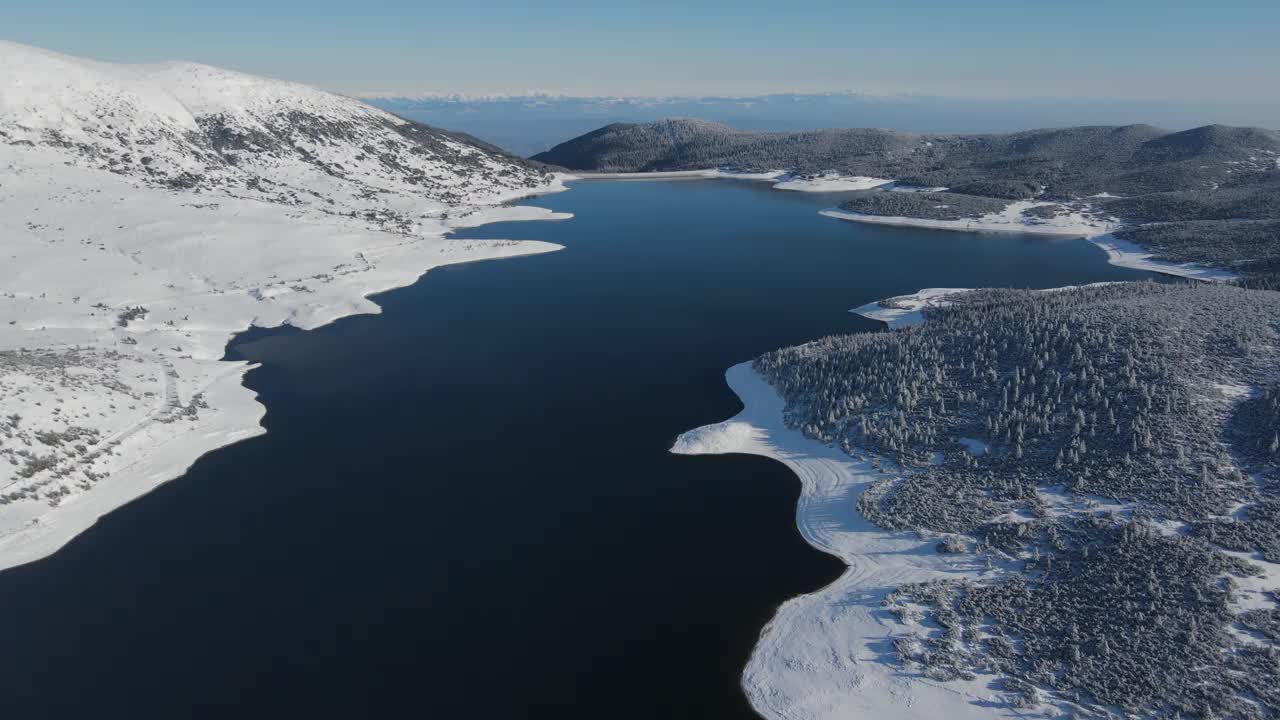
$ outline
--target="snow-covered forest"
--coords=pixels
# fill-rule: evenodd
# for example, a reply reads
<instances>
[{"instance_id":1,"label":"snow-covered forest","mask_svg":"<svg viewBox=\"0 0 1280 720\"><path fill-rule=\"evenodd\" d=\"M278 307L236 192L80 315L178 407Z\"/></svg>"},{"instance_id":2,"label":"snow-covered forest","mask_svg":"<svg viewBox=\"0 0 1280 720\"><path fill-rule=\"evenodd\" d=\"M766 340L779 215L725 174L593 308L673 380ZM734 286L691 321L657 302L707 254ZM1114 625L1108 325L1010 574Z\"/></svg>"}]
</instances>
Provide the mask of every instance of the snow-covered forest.
<instances>
[{"instance_id":1,"label":"snow-covered forest","mask_svg":"<svg viewBox=\"0 0 1280 720\"><path fill-rule=\"evenodd\" d=\"M937 537L939 552L972 553L998 572L979 580L943 580L903 586L884 600L908 628L894 639L903 670L942 680L995 672L1015 704L1025 706L1047 698L1093 712L1113 705L1138 714L1180 714L1185 717L1270 717L1280 708L1276 609L1262 582L1278 577L1280 522L1280 393L1280 293L1221 285L1142 283L1108 284L1050 291L985 290L956 294L923 308L925 323L902 330L832 337L762 355L753 365L786 399L786 421L811 437L854 454L873 453L890 460L894 470L858 499L859 511L881 527Z\"/></svg>"}]
</instances>

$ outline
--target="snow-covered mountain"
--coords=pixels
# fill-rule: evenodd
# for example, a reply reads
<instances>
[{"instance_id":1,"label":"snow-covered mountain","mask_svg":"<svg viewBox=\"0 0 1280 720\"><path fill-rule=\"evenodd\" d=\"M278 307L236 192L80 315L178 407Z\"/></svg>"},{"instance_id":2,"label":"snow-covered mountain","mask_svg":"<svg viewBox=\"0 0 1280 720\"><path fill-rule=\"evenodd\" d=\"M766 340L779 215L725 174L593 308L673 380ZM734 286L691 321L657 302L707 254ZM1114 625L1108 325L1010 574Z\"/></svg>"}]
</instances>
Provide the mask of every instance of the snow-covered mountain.
<instances>
[{"instance_id":1,"label":"snow-covered mountain","mask_svg":"<svg viewBox=\"0 0 1280 720\"><path fill-rule=\"evenodd\" d=\"M87 61L12 43L0 42L0 141L14 148L26 145L62 150L77 166L111 171L155 187L214 190L257 199L340 208L360 204L372 195L408 194L419 202L423 197L450 203L533 188L545 182L544 173L500 151L459 136L405 120L352 99L285 82L265 79L191 63L125 66Z\"/></svg>"},{"instance_id":2,"label":"snow-covered mountain","mask_svg":"<svg viewBox=\"0 0 1280 720\"><path fill-rule=\"evenodd\" d=\"M396 117L360 102L298 85L185 63L127 66L89 61L0 41L0 445L0 569L49 554L110 509L179 474L203 452L259 432L260 407L240 382L245 365L220 361L228 338L250 325L312 327L350 313L378 311L365 295L412 282L429 268L442 264L556 249L548 244L447 240L448 230L498 219L551 217L545 210L505 207L509 200L562 188L557 177L488 145Z\"/></svg>"}]
</instances>

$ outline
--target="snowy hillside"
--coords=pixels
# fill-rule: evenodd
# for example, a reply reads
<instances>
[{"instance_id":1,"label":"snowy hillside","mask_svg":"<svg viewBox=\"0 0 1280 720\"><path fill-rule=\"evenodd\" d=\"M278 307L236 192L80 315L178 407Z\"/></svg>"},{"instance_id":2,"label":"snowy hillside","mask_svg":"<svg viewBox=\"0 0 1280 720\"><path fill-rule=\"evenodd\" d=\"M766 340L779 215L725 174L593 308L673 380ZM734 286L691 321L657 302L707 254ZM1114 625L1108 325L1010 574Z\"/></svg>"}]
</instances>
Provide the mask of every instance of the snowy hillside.
<instances>
[{"instance_id":1,"label":"snowy hillside","mask_svg":"<svg viewBox=\"0 0 1280 720\"><path fill-rule=\"evenodd\" d=\"M365 295L411 282L434 265L556 249L550 244L446 240L448 230L498 219L552 216L542 209L495 207L512 199L562 188L557 178L490 147L307 87L184 63L126 67L82 60L0 41L0 409L0 568L31 560L53 551L110 509L177 475L205 451L260 432L261 408L240 382L244 364L219 361L230 336L252 324L314 327L346 314L378 311Z\"/></svg>"},{"instance_id":2,"label":"snowy hillside","mask_svg":"<svg viewBox=\"0 0 1280 720\"><path fill-rule=\"evenodd\" d=\"M336 212L361 208L375 195L411 194L417 203L424 197L447 202L534 188L544 182L543 174L510 157L349 99L290 83L264 79L190 63L126 66L90 62L0 41L0 139L12 147L31 146L61 150L77 166L111 171L154 187L224 191L239 196L320 207Z\"/></svg>"}]
</instances>

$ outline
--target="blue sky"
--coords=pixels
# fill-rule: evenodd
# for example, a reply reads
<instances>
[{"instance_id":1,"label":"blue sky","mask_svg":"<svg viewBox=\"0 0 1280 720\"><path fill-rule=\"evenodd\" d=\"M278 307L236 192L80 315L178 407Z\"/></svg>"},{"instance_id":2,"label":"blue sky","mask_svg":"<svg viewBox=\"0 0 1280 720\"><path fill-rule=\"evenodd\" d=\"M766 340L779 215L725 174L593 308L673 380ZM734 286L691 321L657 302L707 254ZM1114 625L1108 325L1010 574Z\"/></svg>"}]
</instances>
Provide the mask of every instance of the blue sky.
<instances>
[{"instance_id":1,"label":"blue sky","mask_svg":"<svg viewBox=\"0 0 1280 720\"><path fill-rule=\"evenodd\" d=\"M626 3L559 0L442 2L398 0L40 0L0 0L0 37L74 54L115 61L191 60L302 82L349 94L444 92L501 93L531 90L586 95L743 94L837 90L993 97L1062 96L1157 98L1188 101L1243 100L1274 95L1280 67L1280 1L1226 0L1193 3L1180 0L1071 0L1067 1L959 0L713 2L646 0Z\"/></svg>"}]
</instances>

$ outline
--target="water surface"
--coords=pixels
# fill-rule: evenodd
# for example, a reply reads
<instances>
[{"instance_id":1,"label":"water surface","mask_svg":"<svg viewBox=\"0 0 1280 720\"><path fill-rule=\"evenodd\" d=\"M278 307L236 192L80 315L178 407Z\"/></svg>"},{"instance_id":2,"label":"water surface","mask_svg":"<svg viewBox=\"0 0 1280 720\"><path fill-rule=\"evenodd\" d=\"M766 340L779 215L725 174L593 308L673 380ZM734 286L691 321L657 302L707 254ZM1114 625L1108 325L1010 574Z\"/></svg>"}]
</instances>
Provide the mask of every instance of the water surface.
<instances>
[{"instance_id":1,"label":"water surface","mask_svg":"<svg viewBox=\"0 0 1280 720\"><path fill-rule=\"evenodd\" d=\"M818 216L840 196L772 192L766 185L723 181L588 182L531 203L577 214L572 221L516 223L469 229L462 236L537 239L564 244L560 253L436 269L416 285L377 296L383 315L348 318L316 331L248 332L230 354L263 363L246 380L266 404L268 434L210 454L183 477L115 512L53 557L0 574L0 695L8 717L133 717L751 718L737 681L756 638L777 603L836 578L840 563L805 546L793 525L797 481L780 465L759 457L681 457L665 452L678 432L732 415L740 407L721 379L726 367L771 349L832 333L877 329L846 310L874 299L932 286L1046 287L1144 276L1106 264L1103 252L1083 241L862 226Z\"/></svg>"}]
</instances>

